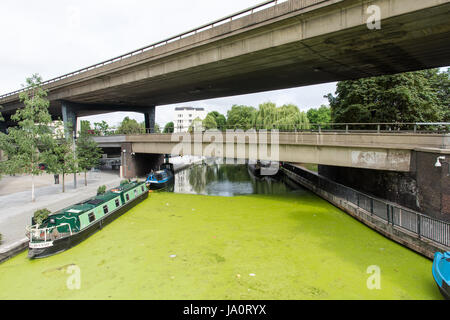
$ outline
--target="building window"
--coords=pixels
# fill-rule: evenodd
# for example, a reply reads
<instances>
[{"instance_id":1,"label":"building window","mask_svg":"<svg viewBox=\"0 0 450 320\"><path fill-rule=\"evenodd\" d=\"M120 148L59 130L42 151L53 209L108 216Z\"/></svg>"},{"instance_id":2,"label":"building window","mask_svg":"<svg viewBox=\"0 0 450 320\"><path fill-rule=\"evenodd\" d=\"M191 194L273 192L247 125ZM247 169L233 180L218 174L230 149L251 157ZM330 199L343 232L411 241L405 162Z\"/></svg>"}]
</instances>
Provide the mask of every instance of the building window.
<instances>
[{"instance_id":1,"label":"building window","mask_svg":"<svg viewBox=\"0 0 450 320\"><path fill-rule=\"evenodd\" d=\"M189 114L189 117L192 117L192 114Z\"/></svg>"},{"instance_id":2,"label":"building window","mask_svg":"<svg viewBox=\"0 0 450 320\"><path fill-rule=\"evenodd\" d=\"M130 194L126 194L126 201L129 201L130 200L129 195Z\"/></svg>"},{"instance_id":3,"label":"building window","mask_svg":"<svg viewBox=\"0 0 450 320\"><path fill-rule=\"evenodd\" d=\"M115 202L116 207L119 207L120 205L119 199L116 199Z\"/></svg>"},{"instance_id":4,"label":"building window","mask_svg":"<svg viewBox=\"0 0 450 320\"><path fill-rule=\"evenodd\" d=\"M104 207L103 205L103 210L104 214L107 214L108 212L108 207L106 204Z\"/></svg>"},{"instance_id":5,"label":"building window","mask_svg":"<svg viewBox=\"0 0 450 320\"><path fill-rule=\"evenodd\" d=\"M89 212L88 218L90 223L94 221L95 221L95 216L93 212L91 212L90 214Z\"/></svg>"}]
</instances>

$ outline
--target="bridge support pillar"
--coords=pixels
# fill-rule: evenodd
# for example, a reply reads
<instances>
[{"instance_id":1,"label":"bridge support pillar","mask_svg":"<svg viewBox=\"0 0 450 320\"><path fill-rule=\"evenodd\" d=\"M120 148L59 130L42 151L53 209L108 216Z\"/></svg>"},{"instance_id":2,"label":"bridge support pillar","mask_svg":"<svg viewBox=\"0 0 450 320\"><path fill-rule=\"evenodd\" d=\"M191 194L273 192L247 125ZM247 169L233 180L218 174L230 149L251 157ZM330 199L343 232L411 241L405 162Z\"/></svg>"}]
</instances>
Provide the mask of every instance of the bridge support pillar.
<instances>
[{"instance_id":1,"label":"bridge support pillar","mask_svg":"<svg viewBox=\"0 0 450 320\"><path fill-rule=\"evenodd\" d=\"M156 107L155 106L151 106L144 112L145 120L145 127L147 131L147 133L154 133L155 131L155 111Z\"/></svg>"},{"instance_id":2,"label":"bridge support pillar","mask_svg":"<svg viewBox=\"0 0 450 320\"><path fill-rule=\"evenodd\" d=\"M122 150L121 161L122 165L121 170L121 177L128 179L132 179L140 177L142 178L147 176L152 170L159 170L160 166L164 163L164 154L152 154L134 153L132 149L132 143L122 143Z\"/></svg>"},{"instance_id":3,"label":"bridge support pillar","mask_svg":"<svg viewBox=\"0 0 450 320\"><path fill-rule=\"evenodd\" d=\"M7 133L8 126L6 122L2 121L0 121L0 132Z\"/></svg>"},{"instance_id":4,"label":"bridge support pillar","mask_svg":"<svg viewBox=\"0 0 450 320\"><path fill-rule=\"evenodd\" d=\"M77 131L77 126L76 128L77 122L77 116L74 107L72 106L67 102L63 101L62 104L62 111L64 126L69 129L69 132L66 132L66 138L73 137L74 135Z\"/></svg>"}]
</instances>

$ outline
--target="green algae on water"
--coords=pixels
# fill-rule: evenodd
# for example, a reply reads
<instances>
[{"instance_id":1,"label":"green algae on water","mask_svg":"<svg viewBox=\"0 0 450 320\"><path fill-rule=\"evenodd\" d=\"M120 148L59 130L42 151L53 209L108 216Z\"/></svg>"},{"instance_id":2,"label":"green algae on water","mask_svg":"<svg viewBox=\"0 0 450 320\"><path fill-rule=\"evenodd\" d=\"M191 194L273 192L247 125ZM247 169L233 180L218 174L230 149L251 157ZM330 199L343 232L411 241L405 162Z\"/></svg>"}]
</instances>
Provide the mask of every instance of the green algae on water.
<instances>
[{"instance_id":1,"label":"green algae on water","mask_svg":"<svg viewBox=\"0 0 450 320\"><path fill-rule=\"evenodd\" d=\"M307 192L297 192L287 195L256 195L232 197L220 197L162 193L154 193L146 200L74 248L52 257L29 261L24 253L0 265L0 299L442 299L431 275L431 261L387 239L323 200ZM366 283L371 275L367 271L370 266L378 266L380 270L381 290L369 290ZM80 290L68 285L73 279L74 266L79 270Z\"/></svg>"}]
</instances>

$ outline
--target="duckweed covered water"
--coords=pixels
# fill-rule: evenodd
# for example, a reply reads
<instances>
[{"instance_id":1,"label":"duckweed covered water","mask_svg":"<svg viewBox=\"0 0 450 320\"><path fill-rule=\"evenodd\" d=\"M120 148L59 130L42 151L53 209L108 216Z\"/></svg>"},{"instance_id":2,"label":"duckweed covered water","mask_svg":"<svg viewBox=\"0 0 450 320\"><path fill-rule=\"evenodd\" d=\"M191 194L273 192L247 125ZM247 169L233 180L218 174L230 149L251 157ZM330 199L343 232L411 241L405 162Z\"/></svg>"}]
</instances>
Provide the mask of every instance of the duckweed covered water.
<instances>
[{"instance_id":1,"label":"duckweed covered water","mask_svg":"<svg viewBox=\"0 0 450 320\"><path fill-rule=\"evenodd\" d=\"M154 193L145 201L79 245L63 253L44 259L29 261L24 253L0 265L0 299L442 299L431 275L431 261L385 238L321 199L305 191L300 191L287 195L253 195L233 197L220 197L164 193ZM381 290L368 290L367 285L367 268L373 264L381 268ZM67 283L72 264L81 270L81 289L69 290Z\"/></svg>"}]
</instances>

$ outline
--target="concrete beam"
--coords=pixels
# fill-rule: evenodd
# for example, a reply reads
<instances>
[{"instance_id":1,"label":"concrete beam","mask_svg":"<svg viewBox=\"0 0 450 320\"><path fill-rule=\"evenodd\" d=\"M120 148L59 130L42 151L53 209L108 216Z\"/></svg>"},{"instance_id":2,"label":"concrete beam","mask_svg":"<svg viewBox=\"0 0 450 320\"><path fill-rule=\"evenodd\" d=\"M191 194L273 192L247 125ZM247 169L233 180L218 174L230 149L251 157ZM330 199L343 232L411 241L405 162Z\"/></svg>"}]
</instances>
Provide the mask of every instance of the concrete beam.
<instances>
[{"instance_id":1,"label":"concrete beam","mask_svg":"<svg viewBox=\"0 0 450 320\"><path fill-rule=\"evenodd\" d=\"M133 152L138 153L187 155L225 157L256 160L254 155L261 160L269 160L290 162L311 163L325 165L393 171L408 172L412 170L412 152L418 148L434 150L443 146L450 149L450 135L432 134L408 134L396 133L392 134L380 133L313 133L309 132L299 133L280 133L276 136L269 136L266 143L263 136L258 136L254 133L231 132L227 134L220 132L190 134L188 133L101 137L94 138L103 146L112 145L120 141L131 143Z\"/></svg>"}]
</instances>

